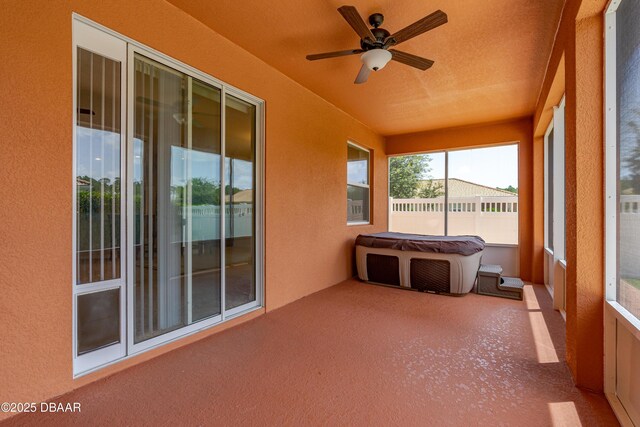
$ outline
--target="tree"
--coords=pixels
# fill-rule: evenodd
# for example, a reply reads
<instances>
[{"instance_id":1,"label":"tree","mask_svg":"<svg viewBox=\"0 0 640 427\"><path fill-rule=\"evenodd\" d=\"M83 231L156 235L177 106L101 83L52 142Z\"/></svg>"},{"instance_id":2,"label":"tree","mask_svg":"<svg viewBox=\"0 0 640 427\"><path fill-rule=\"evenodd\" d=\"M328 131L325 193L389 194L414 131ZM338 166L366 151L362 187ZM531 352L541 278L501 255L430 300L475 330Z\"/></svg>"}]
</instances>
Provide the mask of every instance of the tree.
<instances>
[{"instance_id":1,"label":"tree","mask_svg":"<svg viewBox=\"0 0 640 427\"><path fill-rule=\"evenodd\" d=\"M511 185L507 186L509 187L505 187L507 188L496 187L497 189L506 191L511 192L517 194L518 194L518 188L516 188Z\"/></svg>"},{"instance_id":2,"label":"tree","mask_svg":"<svg viewBox=\"0 0 640 427\"><path fill-rule=\"evenodd\" d=\"M200 177L195 177L191 179L191 206L212 205L220 205L220 186L211 180ZM185 186L173 186L172 191L174 194L174 204L177 206L182 206L185 192L188 188Z\"/></svg>"},{"instance_id":3,"label":"tree","mask_svg":"<svg viewBox=\"0 0 640 427\"><path fill-rule=\"evenodd\" d=\"M200 177L195 177L191 179L191 206L210 205L220 205L220 186L215 184L212 180Z\"/></svg>"},{"instance_id":4,"label":"tree","mask_svg":"<svg viewBox=\"0 0 640 427\"><path fill-rule=\"evenodd\" d=\"M114 202L119 208L120 200L120 181L118 177L112 184L110 179L105 177L100 179L95 179L89 176L85 175L77 177L77 208L79 214L88 214L91 212L97 213L102 211L111 212Z\"/></svg>"},{"instance_id":5,"label":"tree","mask_svg":"<svg viewBox=\"0 0 640 427\"><path fill-rule=\"evenodd\" d=\"M390 196L394 198L412 198L416 197L431 198L439 196L441 192L442 185L436 183L431 180L429 174L432 170L430 167L431 157L427 155L409 155L409 156L390 157L390 169L389 173L390 189Z\"/></svg>"},{"instance_id":6,"label":"tree","mask_svg":"<svg viewBox=\"0 0 640 427\"><path fill-rule=\"evenodd\" d=\"M435 182L431 179L423 181L417 192L417 196L421 198L435 198L439 196L443 195L443 184Z\"/></svg>"},{"instance_id":7,"label":"tree","mask_svg":"<svg viewBox=\"0 0 640 427\"><path fill-rule=\"evenodd\" d=\"M216 205L220 205L221 195L221 186L212 180L201 177L195 177L190 180L191 184L191 206ZM183 202L183 196L188 187L184 185L182 186L173 186L172 191L174 195L174 203L178 206L182 206ZM226 185L225 195L227 196L243 191L239 188Z\"/></svg>"}]
</instances>

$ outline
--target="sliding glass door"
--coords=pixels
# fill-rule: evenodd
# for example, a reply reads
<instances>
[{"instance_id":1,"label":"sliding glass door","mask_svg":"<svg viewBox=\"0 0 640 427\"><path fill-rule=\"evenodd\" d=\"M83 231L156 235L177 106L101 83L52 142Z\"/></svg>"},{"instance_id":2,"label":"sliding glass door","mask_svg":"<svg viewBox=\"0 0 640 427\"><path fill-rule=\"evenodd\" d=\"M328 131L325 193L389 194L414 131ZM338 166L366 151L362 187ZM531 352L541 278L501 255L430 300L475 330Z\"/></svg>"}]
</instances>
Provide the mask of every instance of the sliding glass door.
<instances>
[{"instance_id":1,"label":"sliding glass door","mask_svg":"<svg viewBox=\"0 0 640 427\"><path fill-rule=\"evenodd\" d=\"M255 106L228 94L226 98L225 142L226 155L225 164L226 175L225 218L226 237L225 264L225 306L227 310L236 309L256 300L255 265L255 164L256 110Z\"/></svg>"},{"instance_id":2,"label":"sliding glass door","mask_svg":"<svg viewBox=\"0 0 640 427\"><path fill-rule=\"evenodd\" d=\"M227 94L224 87L202 79L150 52L130 48L129 61L131 86L129 92L133 107L130 112L130 161L129 241L131 246L129 273L129 342L134 351L145 349L224 320L228 317L258 306L256 249L257 213L257 105L236 94Z\"/></svg>"},{"instance_id":3,"label":"sliding glass door","mask_svg":"<svg viewBox=\"0 0 640 427\"><path fill-rule=\"evenodd\" d=\"M75 83L74 88L74 247L73 308L74 374L79 375L125 357L213 325L262 305L261 175L262 101L174 60L75 19L74 28Z\"/></svg>"},{"instance_id":4,"label":"sliding glass door","mask_svg":"<svg viewBox=\"0 0 640 427\"><path fill-rule=\"evenodd\" d=\"M134 245L134 342L138 343L221 313L220 292L221 288L220 221L214 216L220 209L220 90L212 86L139 55L134 56L134 90L135 98L133 150Z\"/></svg>"}]
</instances>

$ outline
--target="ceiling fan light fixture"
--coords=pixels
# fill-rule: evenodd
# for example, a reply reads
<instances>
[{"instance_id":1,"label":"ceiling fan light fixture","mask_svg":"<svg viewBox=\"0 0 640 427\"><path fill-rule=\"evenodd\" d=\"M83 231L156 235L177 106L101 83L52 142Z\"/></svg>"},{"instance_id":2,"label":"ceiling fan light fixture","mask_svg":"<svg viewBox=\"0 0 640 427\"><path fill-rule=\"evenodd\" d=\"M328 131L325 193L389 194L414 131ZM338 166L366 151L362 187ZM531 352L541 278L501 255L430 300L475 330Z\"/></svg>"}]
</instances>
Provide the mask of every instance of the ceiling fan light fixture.
<instances>
[{"instance_id":1,"label":"ceiling fan light fixture","mask_svg":"<svg viewBox=\"0 0 640 427\"><path fill-rule=\"evenodd\" d=\"M361 84L366 82L371 71L377 71L385 67L388 62L392 60L402 63L414 68L424 71L433 65L434 61L398 50L390 48L413 38L442 25L448 22L448 16L440 10L436 11L392 34L385 29L380 27L384 20L384 16L378 12L369 16L369 24L374 28L370 29L354 6L345 5L338 8L339 12L360 38L360 48L338 51L307 55L306 59L310 61L360 54L362 64L354 83Z\"/></svg>"},{"instance_id":2,"label":"ceiling fan light fixture","mask_svg":"<svg viewBox=\"0 0 640 427\"><path fill-rule=\"evenodd\" d=\"M385 67L388 62L392 59L392 55L389 51L382 49L372 49L362 54L361 57L362 62L372 71L377 71Z\"/></svg>"}]
</instances>

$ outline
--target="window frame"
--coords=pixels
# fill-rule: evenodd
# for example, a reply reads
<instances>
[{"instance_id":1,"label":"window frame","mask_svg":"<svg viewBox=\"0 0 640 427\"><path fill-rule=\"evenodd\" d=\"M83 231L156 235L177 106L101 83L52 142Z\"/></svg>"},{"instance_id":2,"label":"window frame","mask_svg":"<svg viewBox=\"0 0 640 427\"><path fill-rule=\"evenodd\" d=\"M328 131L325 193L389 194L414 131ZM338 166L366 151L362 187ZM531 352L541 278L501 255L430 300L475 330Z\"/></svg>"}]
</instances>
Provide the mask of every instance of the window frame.
<instances>
[{"instance_id":1,"label":"window frame","mask_svg":"<svg viewBox=\"0 0 640 427\"><path fill-rule=\"evenodd\" d=\"M618 265L618 208L619 204L618 187L618 134L617 123L618 117L617 94L617 35L616 16L617 10L623 0L612 0L605 11L604 18L604 117L605 171L605 237L604 241L605 255L605 264L604 291L605 295L604 324L604 357L605 361L604 384L605 394L615 414L622 425L635 425L617 392L618 360L618 329L622 328L633 336L635 340L640 340L640 320L617 301Z\"/></svg>"},{"instance_id":2,"label":"window frame","mask_svg":"<svg viewBox=\"0 0 640 427\"><path fill-rule=\"evenodd\" d=\"M565 174L565 97L564 94L558 105L553 107L554 145L554 161L553 168L554 182L553 229L553 251L555 256L558 260L566 263L566 200L565 193L566 189Z\"/></svg>"},{"instance_id":3,"label":"window frame","mask_svg":"<svg viewBox=\"0 0 640 427\"><path fill-rule=\"evenodd\" d=\"M519 163L520 141L508 141L489 145L471 146L449 149L445 149L415 152L403 154L396 154L387 156L387 165L388 177L390 176L390 158L395 157L400 157L423 154L444 154L444 169L445 173L443 189L443 210L438 212L442 212L444 216L444 225L443 236L449 236L449 213L453 212L449 200L449 193L448 189L449 177L449 154L462 151L516 145L518 153L518 175L520 167ZM513 248L518 248L520 244L520 202L518 193L518 201L516 202L515 211L518 215L518 243L486 243L486 246L494 247ZM388 208L387 228L389 228L393 206L389 203L390 197L387 198ZM482 210L482 204L479 209L472 211L477 213L490 212ZM388 194L390 194L390 179L388 178L387 183Z\"/></svg>"},{"instance_id":4,"label":"window frame","mask_svg":"<svg viewBox=\"0 0 640 427\"><path fill-rule=\"evenodd\" d=\"M74 12L72 16L73 100L72 131L73 137L73 159L72 186L73 190L72 223L72 342L73 378L77 378L138 355L142 353L220 324L232 319L264 308L264 199L265 181L264 154L265 132L265 101L143 44L120 34ZM227 310L224 305L224 274L221 280L221 314L140 343L133 345L132 287L133 279L131 258L133 254L129 249L132 241L133 184L128 175L133 163L132 124L133 108L129 108L133 95L133 84L131 78L134 53L138 53L220 89L221 93L221 145L225 145L225 111L226 94L256 106L255 129L255 197L254 204L255 226L254 230L255 248L254 253L256 290L255 301ZM118 61L121 65L121 165L121 213L122 219L121 234L121 279L90 284L76 285L76 187L77 51L79 47ZM77 356L77 311L76 298L79 293L87 293L115 288L120 286L120 344L107 347ZM221 230L225 230L225 217L221 215ZM221 213L225 208L224 193L221 198ZM221 173L221 185L224 190L225 173ZM221 266L225 263L224 250L221 255ZM225 239L221 239L221 245L225 245ZM222 147L221 159L225 152Z\"/></svg>"},{"instance_id":5,"label":"window frame","mask_svg":"<svg viewBox=\"0 0 640 427\"><path fill-rule=\"evenodd\" d=\"M347 216L347 226L369 225L372 224L372 208L371 210L372 202L371 186L372 184L371 163L372 159L372 150L365 147L356 143L351 140L347 140L347 154L349 146L350 147L366 152L368 156L367 163L367 170L368 184L354 183L349 182L348 172L347 175L347 188L350 186L362 188L367 189L369 195L368 210L368 221L349 221ZM348 153L347 156L347 166L349 161L348 158ZM347 203L348 201L348 193L347 195ZM347 167L347 173L348 171L348 165Z\"/></svg>"},{"instance_id":6,"label":"window frame","mask_svg":"<svg viewBox=\"0 0 640 427\"><path fill-rule=\"evenodd\" d=\"M553 299L554 308L560 312L566 318L566 282L562 276L557 276L560 272L559 268L566 272L566 234L565 161L565 97L564 94L557 106L553 106L553 113L543 141L544 149L544 246L545 268L545 284ZM553 134L551 151L549 145L549 138Z\"/></svg>"},{"instance_id":7,"label":"window frame","mask_svg":"<svg viewBox=\"0 0 640 427\"><path fill-rule=\"evenodd\" d=\"M554 144L555 142L554 122L553 116L545 133L543 142L544 148L544 246L545 250L548 254L553 255L553 242L549 241L550 233L553 228L553 217L554 212L550 210L550 205L552 205L554 197L550 197L551 195L549 189L556 190L553 187L555 174L553 174L553 163L552 165L553 153L549 153L549 139L553 131L554 135ZM551 213L551 218L549 217L549 213ZM553 240L553 236L551 236L551 240Z\"/></svg>"}]
</instances>

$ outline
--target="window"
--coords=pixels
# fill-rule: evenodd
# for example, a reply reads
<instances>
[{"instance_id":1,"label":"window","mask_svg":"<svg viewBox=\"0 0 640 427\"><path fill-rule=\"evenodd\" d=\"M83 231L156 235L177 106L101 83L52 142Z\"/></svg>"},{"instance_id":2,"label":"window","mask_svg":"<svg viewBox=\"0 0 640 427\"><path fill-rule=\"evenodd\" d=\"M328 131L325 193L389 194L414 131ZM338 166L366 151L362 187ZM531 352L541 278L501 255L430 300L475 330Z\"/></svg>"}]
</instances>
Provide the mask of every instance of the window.
<instances>
[{"instance_id":1,"label":"window","mask_svg":"<svg viewBox=\"0 0 640 427\"><path fill-rule=\"evenodd\" d=\"M390 202L389 231L439 235L479 235L489 243L518 245L518 152L517 145L502 146L413 155L389 157Z\"/></svg>"},{"instance_id":2,"label":"window","mask_svg":"<svg viewBox=\"0 0 640 427\"><path fill-rule=\"evenodd\" d=\"M553 251L553 230L554 216L553 218L554 202L554 135L553 122L550 126L545 142L545 169L546 173L545 178L545 187L546 193L545 197L546 207L545 211L546 219L545 223L546 225L545 243L547 248L551 251Z\"/></svg>"},{"instance_id":3,"label":"window","mask_svg":"<svg viewBox=\"0 0 640 427\"><path fill-rule=\"evenodd\" d=\"M617 130L618 162L617 172L618 224L617 249L619 260L617 301L635 316L640 318L640 281L640 216L638 210L638 202L640 202L640 79L636 73L640 65L640 31L637 26L637 20L640 15L640 1L626 0L621 2L617 14L617 62L616 66L617 88L617 105L618 111Z\"/></svg>"},{"instance_id":4,"label":"window","mask_svg":"<svg viewBox=\"0 0 640 427\"><path fill-rule=\"evenodd\" d=\"M566 304L565 297L566 292L565 285L565 189L564 121L565 102L563 97L559 104L553 108L553 117L545 134L544 143L544 177L545 181L544 190L544 240L545 249L544 258L544 281L553 297L554 307L564 313Z\"/></svg>"},{"instance_id":5,"label":"window","mask_svg":"<svg viewBox=\"0 0 640 427\"><path fill-rule=\"evenodd\" d=\"M518 145L505 145L501 146L451 151L448 154L447 198L449 206L457 206L455 210L450 210L447 221L447 234L452 235L479 235L488 243L518 245ZM471 209L461 209L460 205L470 205Z\"/></svg>"},{"instance_id":6,"label":"window","mask_svg":"<svg viewBox=\"0 0 640 427\"><path fill-rule=\"evenodd\" d=\"M370 220L370 152L352 143L348 143L347 148L347 224L368 224Z\"/></svg>"},{"instance_id":7,"label":"window","mask_svg":"<svg viewBox=\"0 0 640 427\"><path fill-rule=\"evenodd\" d=\"M135 43L97 29L78 18L74 22L75 61L74 222L74 374L82 374L110 362L132 355L256 308L262 305L261 254L261 213L260 170L262 101Z\"/></svg>"},{"instance_id":8,"label":"window","mask_svg":"<svg viewBox=\"0 0 640 427\"><path fill-rule=\"evenodd\" d=\"M391 231L432 235L445 235L445 193L444 189L445 179L445 152L389 157L389 187L390 201L389 230Z\"/></svg>"},{"instance_id":9,"label":"window","mask_svg":"<svg viewBox=\"0 0 640 427\"><path fill-rule=\"evenodd\" d=\"M545 135L544 152L545 182L545 247L554 254L556 260L565 260L565 188L564 169L565 165L564 146L564 122L565 102L563 97L560 103L554 109L552 120Z\"/></svg>"},{"instance_id":10,"label":"window","mask_svg":"<svg viewBox=\"0 0 640 427\"><path fill-rule=\"evenodd\" d=\"M612 0L606 14L605 53L606 65L605 93L606 97L606 152L606 213L605 224L606 228L605 253L606 268L605 345L605 391L622 424L640 424L640 402L637 397L638 372L640 368L640 342L639 338L640 299L640 217L638 208L640 201L640 78L638 71L640 64L640 28L637 24L640 17L640 0Z\"/></svg>"}]
</instances>

